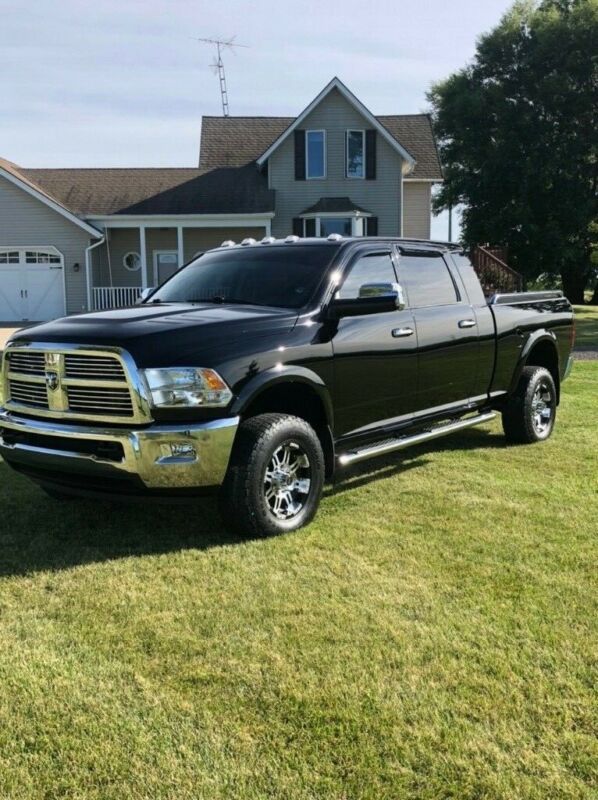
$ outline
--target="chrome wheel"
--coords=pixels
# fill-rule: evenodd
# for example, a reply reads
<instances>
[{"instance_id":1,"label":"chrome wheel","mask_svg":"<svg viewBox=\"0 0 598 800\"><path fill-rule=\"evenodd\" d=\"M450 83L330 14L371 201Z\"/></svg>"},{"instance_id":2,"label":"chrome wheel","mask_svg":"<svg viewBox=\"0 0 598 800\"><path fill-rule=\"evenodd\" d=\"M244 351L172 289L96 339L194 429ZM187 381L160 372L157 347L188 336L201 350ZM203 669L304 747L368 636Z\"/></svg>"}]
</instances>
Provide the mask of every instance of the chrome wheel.
<instances>
[{"instance_id":1,"label":"chrome wheel","mask_svg":"<svg viewBox=\"0 0 598 800\"><path fill-rule=\"evenodd\" d=\"M538 385L534 393L532 401L532 420L535 431L539 436L543 436L550 430L553 421L554 403L552 393L549 386L542 380Z\"/></svg>"},{"instance_id":2,"label":"chrome wheel","mask_svg":"<svg viewBox=\"0 0 598 800\"><path fill-rule=\"evenodd\" d=\"M263 483L265 499L270 512L276 519L287 520L297 516L303 509L310 491L311 483L311 471L310 462L306 453L297 441L291 440L280 445L274 452L266 470Z\"/></svg>"}]
</instances>

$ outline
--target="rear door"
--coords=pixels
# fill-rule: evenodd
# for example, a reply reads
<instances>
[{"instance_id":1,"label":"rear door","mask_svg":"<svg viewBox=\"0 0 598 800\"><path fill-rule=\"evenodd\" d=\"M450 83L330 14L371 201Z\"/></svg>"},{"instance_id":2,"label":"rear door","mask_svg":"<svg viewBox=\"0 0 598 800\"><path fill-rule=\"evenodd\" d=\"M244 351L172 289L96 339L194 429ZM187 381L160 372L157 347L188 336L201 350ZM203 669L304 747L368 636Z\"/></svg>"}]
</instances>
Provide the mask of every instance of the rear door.
<instances>
[{"instance_id":1,"label":"rear door","mask_svg":"<svg viewBox=\"0 0 598 800\"><path fill-rule=\"evenodd\" d=\"M418 386L413 411L418 412L440 412L451 406L467 403L472 396L476 381L479 356L479 346L476 316L464 293L459 288L442 255L433 251L404 251L399 257L399 280L407 290L408 304L414 316L417 334L418 364Z\"/></svg>"},{"instance_id":2,"label":"rear door","mask_svg":"<svg viewBox=\"0 0 598 800\"><path fill-rule=\"evenodd\" d=\"M398 310L367 315L343 318L334 323L335 329L332 333L332 343L334 354L335 437L366 433L372 429L384 424L390 424L410 417L415 400L417 381L417 353L414 318L410 310ZM396 283L394 256L391 245L370 249L362 249L353 257L337 295L345 299L360 297L360 287L369 283Z\"/></svg>"}]
</instances>

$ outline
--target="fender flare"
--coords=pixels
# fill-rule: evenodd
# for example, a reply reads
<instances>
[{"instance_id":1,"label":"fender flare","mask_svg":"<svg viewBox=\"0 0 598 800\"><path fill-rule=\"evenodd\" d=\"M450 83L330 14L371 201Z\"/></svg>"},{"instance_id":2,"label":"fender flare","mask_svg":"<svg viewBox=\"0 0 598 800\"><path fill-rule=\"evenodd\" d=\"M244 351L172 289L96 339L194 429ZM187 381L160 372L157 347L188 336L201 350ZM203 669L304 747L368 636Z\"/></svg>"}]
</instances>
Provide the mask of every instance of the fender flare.
<instances>
[{"instance_id":1,"label":"fender flare","mask_svg":"<svg viewBox=\"0 0 598 800\"><path fill-rule=\"evenodd\" d=\"M533 348L541 342L546 341L550 343L554 348L557 364L557 377L560 376L560 360L557 342L556 335L547 329L540 329L533 332L528 338L523 347L516 365L509 389L509 395L515 391L523 370L527 365L527 361ZM559 386L560 380L557 380L557 394L559 391Z\"/></svg>"},{"instance_id":2,"label":"fender flare","mask_svg":"<svg viewBox=\"0 0 598 800\"><path fill-rule=\"evenodd\" d=\"M241 390L235 399L231 407L231 414L240 415L260 396L271 388L281 384L301 383L310 387L317 394L323 405L328 426L333 430L333 414L332 399L328 388L322 378L310 369L296 365L282 365L263 371L250 380Z\"/></svg>"}]
</instances>

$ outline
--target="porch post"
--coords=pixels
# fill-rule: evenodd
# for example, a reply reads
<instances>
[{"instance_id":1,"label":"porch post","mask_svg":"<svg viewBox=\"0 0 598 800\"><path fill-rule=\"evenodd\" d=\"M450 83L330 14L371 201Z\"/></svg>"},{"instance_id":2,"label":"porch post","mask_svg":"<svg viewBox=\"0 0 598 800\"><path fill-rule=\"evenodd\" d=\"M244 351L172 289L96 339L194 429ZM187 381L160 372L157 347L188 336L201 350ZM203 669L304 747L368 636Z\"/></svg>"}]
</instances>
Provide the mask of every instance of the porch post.
<instances>
[{"instance_id":1,"label":"porch post","mask_svg":"<svg viewBox=\"0 0 598 800\"><path fill-rule=\"evenodd\" d=\"M146 244L145 225L140 223L139 228L140 251L141 269L141 275L142 289L148 288L148 270L147 265Z\"/></svg>"},{"instance_id":2,"label":"porch post","mask_svg":"<svg viewBox=\"0 0 598 800\"><path fill-rule=\"evenodd\" d=\"M178 224L177 229L177 239L178 261L178 268L181 268L184 262L184 249L183 226Z\"/></svg>"}]
</instances>

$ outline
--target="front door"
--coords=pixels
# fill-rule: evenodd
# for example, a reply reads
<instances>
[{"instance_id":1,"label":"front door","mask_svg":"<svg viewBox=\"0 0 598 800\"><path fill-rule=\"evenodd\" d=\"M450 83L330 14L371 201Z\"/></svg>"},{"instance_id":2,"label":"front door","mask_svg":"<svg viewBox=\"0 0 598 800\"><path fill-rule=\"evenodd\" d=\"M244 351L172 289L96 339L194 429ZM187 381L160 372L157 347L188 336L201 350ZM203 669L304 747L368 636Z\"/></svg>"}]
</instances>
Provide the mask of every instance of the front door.
<instances>
[{"instance_id":1,"label":"front door","mask_svg":"<svg viewBox=\"0 0 598 800\"><path fill-rule=\"evenodd\" d=\"M332 338L334 356L334 378L335 436L362 435L384 424L394 424L410 417L414 405L417 383L417 353L414 318L409 309L339 319ZM375 249L356 255L338 292L340 298L348 299L360 297L360 287L369 283L395 283L397 279L390 249Z\"/></svg>"},{"instance_id":2,"label":"front door","mask_svg":"<svg viewBox=\"0 0 598 800\"><path fill-rule=\"evenodd\" d=\"M412 251L401 254L399 260L399 279L407 292L408 304L414 314L417 333L418 361L418 388L413 410L422 413L427 411L440 412L446 407L467 403L473 394L480 353L476 316L467 299L462 296L442 255L438 253Z\"/></svg>"},{"instance_id":3,"label":"front door","mask_svg":"<svg viewBox=\"0 0 598 800\"><path fill-rule=\"evenodd\" d=\"M154 251L154 277L156 286L160 285L173 275L179 269L178 258L178 253L175 249L174 251Z\"/></svg>"}]
</instances>

